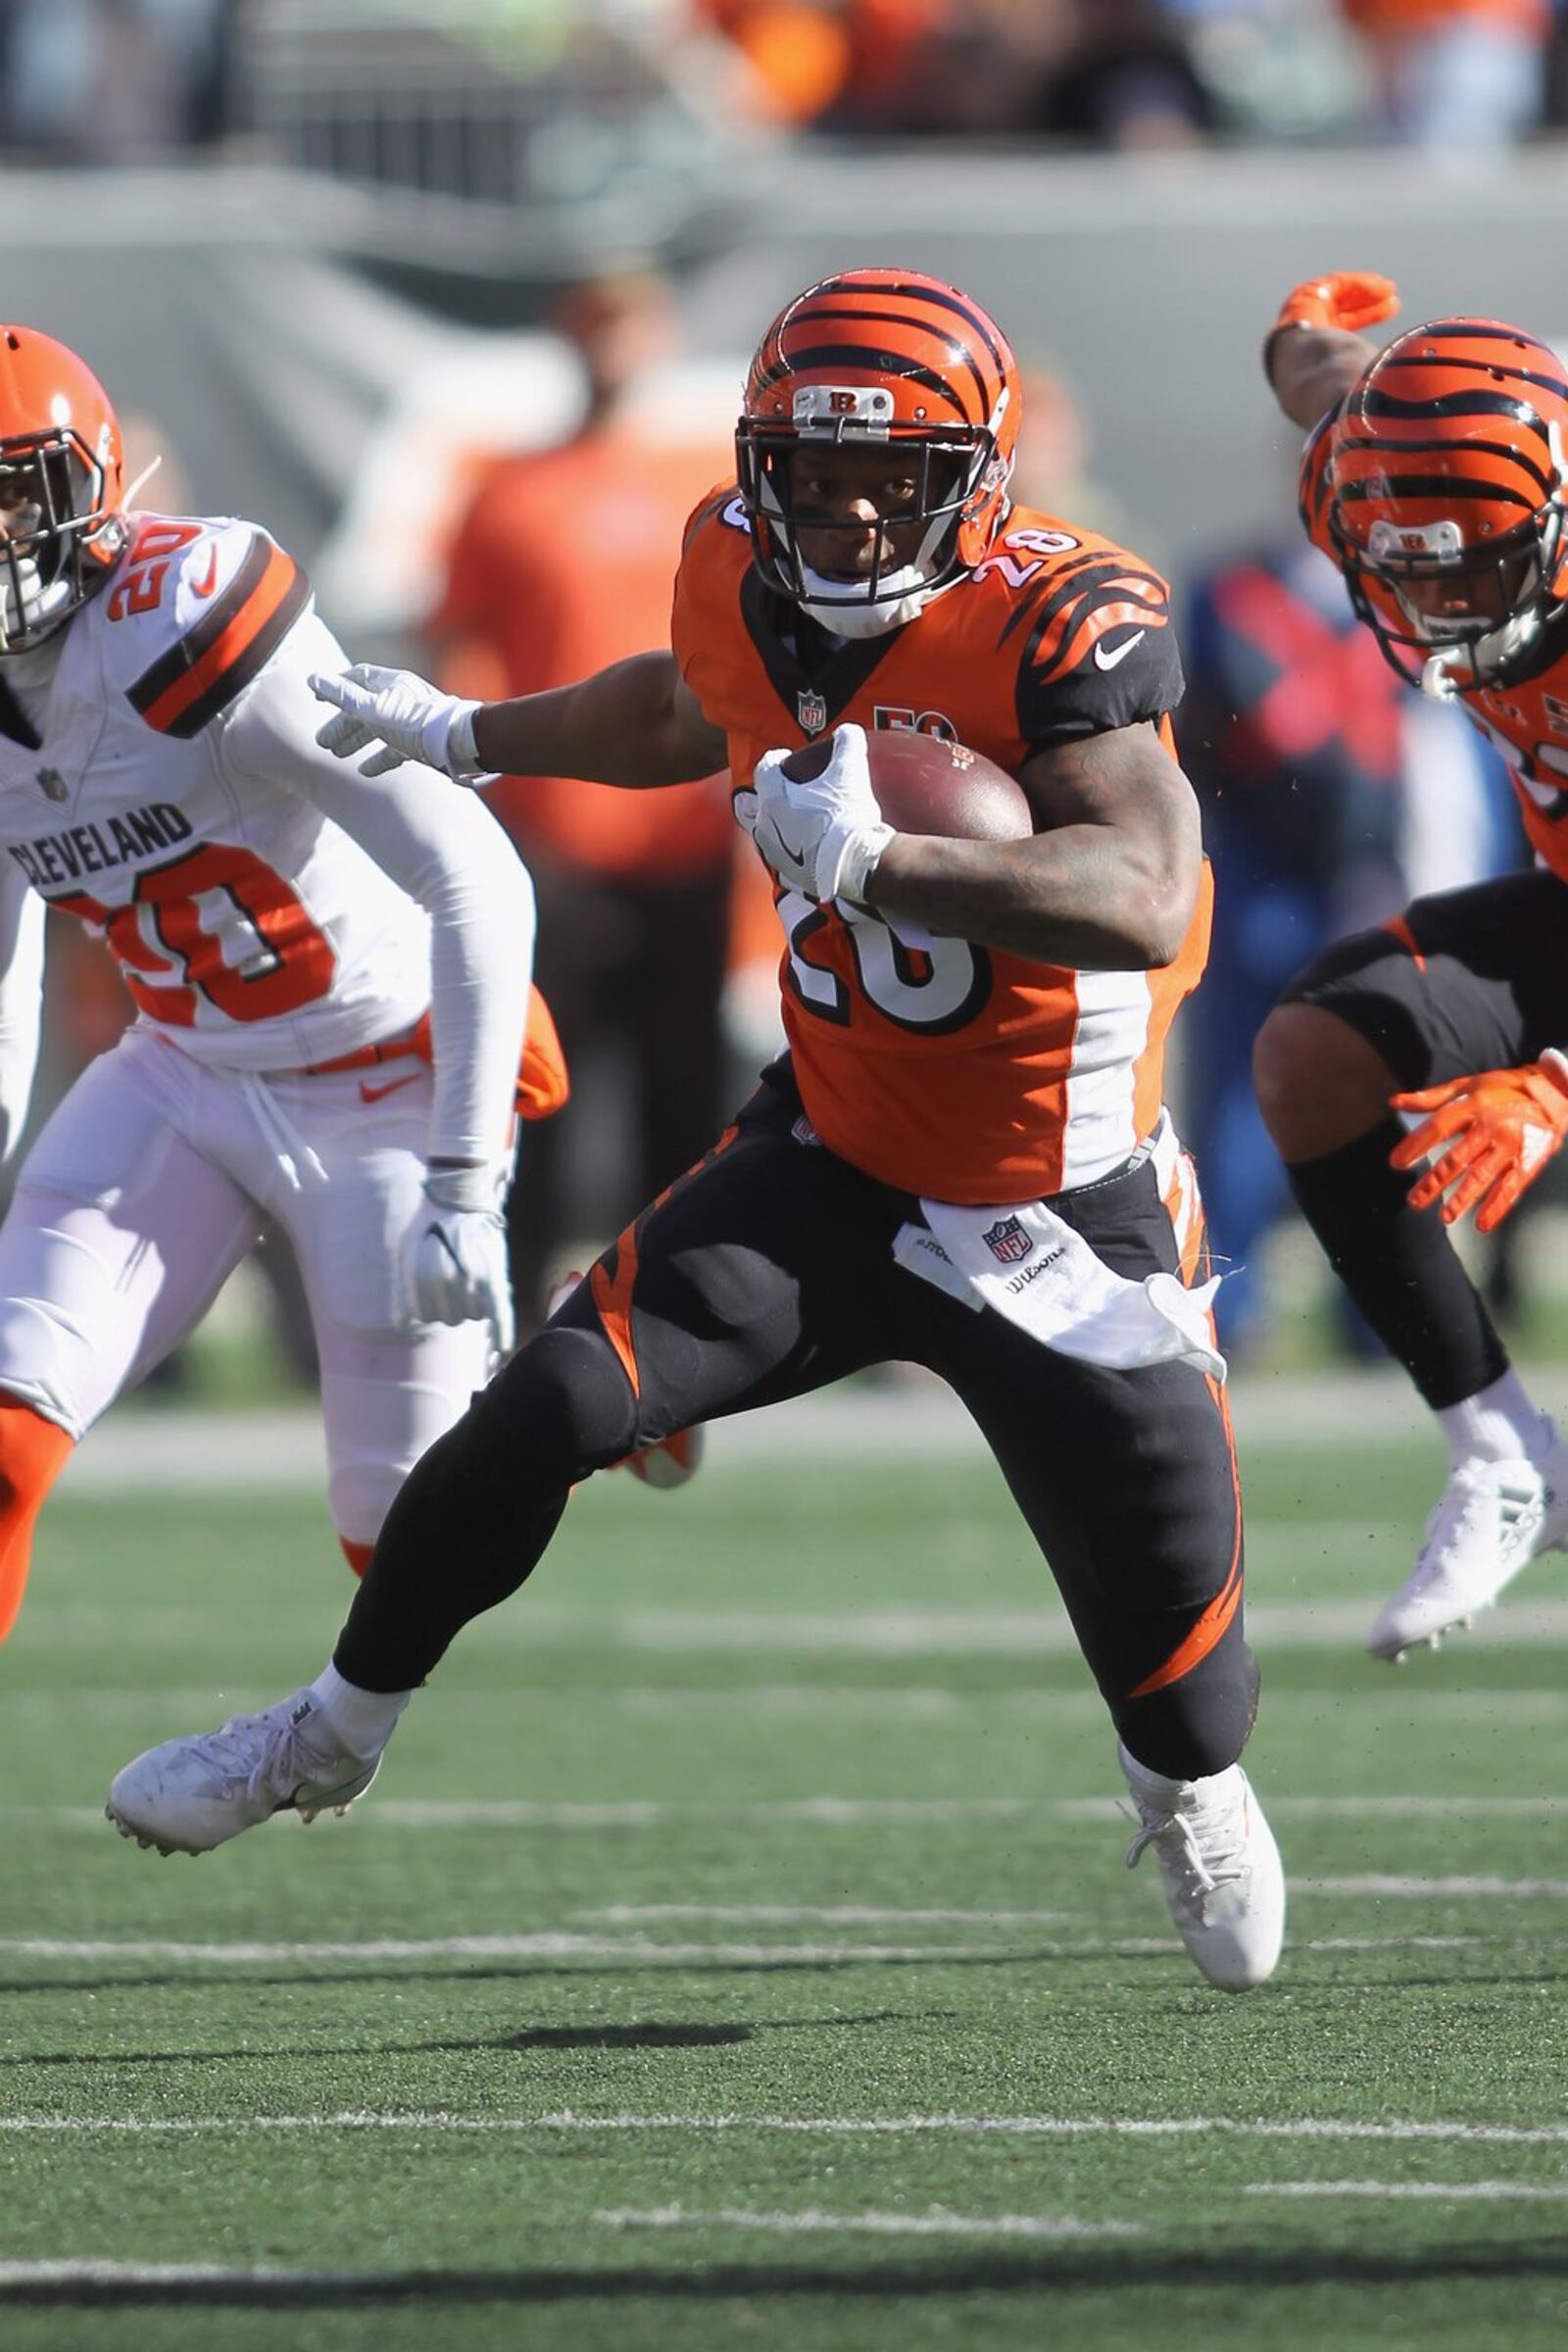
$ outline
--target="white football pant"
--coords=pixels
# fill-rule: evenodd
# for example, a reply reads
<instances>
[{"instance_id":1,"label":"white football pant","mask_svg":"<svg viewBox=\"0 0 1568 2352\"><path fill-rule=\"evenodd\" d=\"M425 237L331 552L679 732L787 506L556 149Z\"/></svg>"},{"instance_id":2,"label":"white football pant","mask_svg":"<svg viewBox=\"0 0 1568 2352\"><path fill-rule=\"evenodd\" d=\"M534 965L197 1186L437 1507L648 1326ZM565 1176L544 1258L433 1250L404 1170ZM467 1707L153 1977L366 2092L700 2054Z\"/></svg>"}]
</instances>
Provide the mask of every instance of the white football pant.
<instances>
[{"instance_id":1,"label":"white football pant","mask_svg":"<svg viewBox=\"0 0 1568 2352\"><path fill-rule=\"evenodd\" d=\"M196 1326L269 1219L287 1235L300 1266L318 1348L332 1519L344 1541L369 1545L413 1462L456 1421L489 1374L490 1334L484 1323L400 1330L395 1321L393 1272L396 1244L418 1210L434 1074L413 1054L350 1073L268 1078L204 1066L156 1034L132 1030L77 1079L29 1151L0 1235L0 1386L76 1438Z\"/></svg>"}]
</instances>

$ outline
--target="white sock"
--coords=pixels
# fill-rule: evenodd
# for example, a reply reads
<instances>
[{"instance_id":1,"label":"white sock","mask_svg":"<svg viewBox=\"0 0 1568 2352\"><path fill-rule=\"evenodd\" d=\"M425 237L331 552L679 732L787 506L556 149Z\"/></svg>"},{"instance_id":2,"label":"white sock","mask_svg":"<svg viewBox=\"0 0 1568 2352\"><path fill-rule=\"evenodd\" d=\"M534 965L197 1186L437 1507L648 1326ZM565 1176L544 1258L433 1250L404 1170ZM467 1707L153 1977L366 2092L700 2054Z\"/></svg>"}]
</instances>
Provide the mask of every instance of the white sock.
<instances>
[{"instance_id":1,"label":"white sock","mask_svg":"<svg viewBox=\"0 0 1568 2352\"><path fill-rule=\"evenodd\" d=\"M1554 1435L1552 1422L1535 1406L1516 1374L1510 1369L1486 1389L1452 1406L1438 1409L1436 1416L1447 1443L1451 1468L1476 1455L1491 1461L1522 1457L1538 1461L1548 1451Z\"/></svg>"},{"instance_id":2,"label":"white sock","mask_svg":"<svg viewBox=\"0 0 1568 2352\"><path fill-rule=\"evenodd\" d=\"M1118 1754L1124 1775L1133 1792L1152 1807L1163 1810L1174 1810L1183 1798L1207 1786L1207 1782L1171 1779L1154 1772L1138 1761L1123 1744L1118 1744Z\"/></svg>"},{"instance_id":3,"label":"white sock","mask_svg":"<svg viewBox=\"0 0 1568 2352\"><path fill-rule=\"evenodd\" d=\"M309 1688L334 1732L351 1753L366 1759L379 1753L413 1694L412 1690L388 1693L370 1691L347 1682L330 1662Z\"/></svg>"}]
</instances>

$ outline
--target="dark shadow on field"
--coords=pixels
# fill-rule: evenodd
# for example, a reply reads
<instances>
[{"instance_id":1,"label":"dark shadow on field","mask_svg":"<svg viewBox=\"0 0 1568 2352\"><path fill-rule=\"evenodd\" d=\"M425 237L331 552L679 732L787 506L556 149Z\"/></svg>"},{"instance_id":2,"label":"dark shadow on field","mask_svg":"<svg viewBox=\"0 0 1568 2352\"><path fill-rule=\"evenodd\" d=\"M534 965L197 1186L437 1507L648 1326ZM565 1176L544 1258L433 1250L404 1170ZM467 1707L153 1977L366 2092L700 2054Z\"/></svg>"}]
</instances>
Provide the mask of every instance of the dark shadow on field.
<instances>
[{"instance_id":1,"label":"dark shadow on field","mask_svg":"<svg viewBox=\"0 0 1568 2352\"><path fill-rule=\"evenodd\" d=\"M681 2269L643 2265L633 2268L437 2271L323 2275L318 2278L154 2281L40 2280L0 2285L0 2308L351 2309L399 2304L538 2305L649 2298L702 2304L770 2295L857 2299L1070 2290L1189 2289L1405 2286L1444 2278L1457 2282L1568 2278L1568 2248L1561 2246L1455 2246L1374 2253L1344 2249L1247 2250L1230 2256L1138 2252L1124 2241L1101 2251L1008 2253L877 2263L858 2267L726 2264Z\"/></svg>"},{"instance_id":2,"label":"dark shadow on field","mask_svg":"<svg viewBox=\"0 0 1568 2352\"><path fill-rule=\"evenodd\" d=\"M952 2011L883 2011L861 2015L837 2014L813 2018L769 2019L732 2024L645 2022L617 2025L531 2027L510 2034L384 2045L388 2052L452 2054L486 2050L548 2051L613 2050L621 2048L692 2048L747 2042L760 2033L799 2032L888 2025L907 2025L953 2021Z\"/></svg>"}]
</instances>

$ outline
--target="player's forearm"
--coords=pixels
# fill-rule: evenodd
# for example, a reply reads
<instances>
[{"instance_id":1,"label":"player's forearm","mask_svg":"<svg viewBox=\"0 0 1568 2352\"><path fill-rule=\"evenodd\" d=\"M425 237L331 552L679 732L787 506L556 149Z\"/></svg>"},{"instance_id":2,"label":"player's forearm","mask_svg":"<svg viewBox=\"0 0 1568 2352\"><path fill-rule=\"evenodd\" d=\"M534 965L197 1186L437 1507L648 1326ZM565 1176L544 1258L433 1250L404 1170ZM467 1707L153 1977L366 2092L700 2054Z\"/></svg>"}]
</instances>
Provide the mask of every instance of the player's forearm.
<instances>
[{"instance_id":1,"label":"player's forearm","mask_svg":"<svg viewBox=\"0 0 1568 2352\"><path fill-rule=\"evenodd\" d=\"M1375 357L1379 347L1365 336L1327 326L1293 326L1274 331L1267 346L1267 368L1271 385L1283 414L1303 431L1309 431L1338 404Z\"/></svg>"},{"instance_id":2,"label":"player's forearm","mask_svg":"<svg viewBox=\"0 0 1568 2352\"><path fill-rule=\"evenodd\" d=\"M723 763L723 752L702 738L681 707L677 664L667 652L633 657L569 686L481 708L474 717L475 746L485 765L499 773L519 776L567 776L634 789L652 788L706 776Z\"/></svg>"},{"instance_id":3,"label":"player's forearm","mask_svg":"<svg viewBox=\"0 0 1568 2352\"><path fill-rule=\"evenodd\" d=\"M939 936L954 936L1043 963L1089 970L1148 969L1169 964L1180 951L1196 904L1199 864L1196 845L1130 842L1113 827L1086 824L1064 827L1022 843L968 842L898 833L884 852L870 879L868 902L879 914L907 917Z\"/></svg>"}]
</instances>

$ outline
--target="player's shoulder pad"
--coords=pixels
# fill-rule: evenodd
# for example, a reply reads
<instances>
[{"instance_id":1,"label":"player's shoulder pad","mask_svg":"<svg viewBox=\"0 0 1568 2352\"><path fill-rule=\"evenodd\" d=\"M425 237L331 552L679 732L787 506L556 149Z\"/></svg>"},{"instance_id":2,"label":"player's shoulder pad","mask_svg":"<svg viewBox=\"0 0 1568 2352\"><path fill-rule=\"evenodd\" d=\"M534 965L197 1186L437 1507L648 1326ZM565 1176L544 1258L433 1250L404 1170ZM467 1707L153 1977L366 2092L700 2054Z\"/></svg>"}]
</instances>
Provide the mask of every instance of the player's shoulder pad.
<instances>
[{"instance_id":1,"label":"player's shoulder pad","mask_svg":"<svg viewBox=\"0 0 1568 2352\"><path fill-rule=\"evenodd\" d=\"M717 485L699 502L686 522L682 537L682 555L687 554L698 540L716 528L726 528L741 533L749 544L750 526L735 484L731 482Z\"/></svg>"},{"instance_id":2,"label":"player's shoulder pad","mask_svg":"<svg viewBox=\"0 0 1568 2352\"><path fill-rule=\"evenodd\" d=\"M176 738L191 739L228 707L263 668L311 601L308 576L263 528L237 518L133 515L133 537L99 604L106 682L122 693L146 725Z\"/></svg>"},{"instance_id":3,"label":"player's shoulder pad","mask_svg":"<svg viewBox=\"0 0 1568 2352\"><path fill-rule=\"evenodd\" d=\"M716 488L697 507L687 523L674 584L671 619L671 644L684 674L699 652L714 650L712 642L738 614L738 590L752 566L753 553L750 526L733 483Z\"/></svg>"},{"instance_id":4,"label":"player's shoulder pad","mask_svg":"<svg viewBox=\"0 0 1568 2352\"><path fill-rule=\"evenodd\" d=\"M1067 547L1051 546L1043 556L1040 570L1010 602L999 638L999 649L1017 648L1017 695L1021 728L1026 738L1039 743L1156 718L1179 702L1184 684L1171 622L1169 585L1141 558L1098 533L1083 532Z\"/></svg>"}]
</instances>

